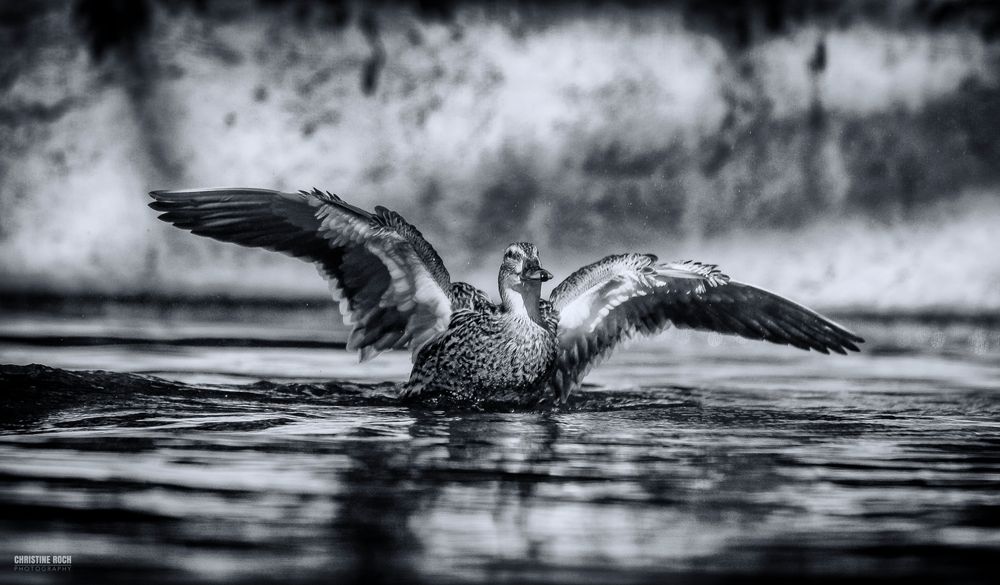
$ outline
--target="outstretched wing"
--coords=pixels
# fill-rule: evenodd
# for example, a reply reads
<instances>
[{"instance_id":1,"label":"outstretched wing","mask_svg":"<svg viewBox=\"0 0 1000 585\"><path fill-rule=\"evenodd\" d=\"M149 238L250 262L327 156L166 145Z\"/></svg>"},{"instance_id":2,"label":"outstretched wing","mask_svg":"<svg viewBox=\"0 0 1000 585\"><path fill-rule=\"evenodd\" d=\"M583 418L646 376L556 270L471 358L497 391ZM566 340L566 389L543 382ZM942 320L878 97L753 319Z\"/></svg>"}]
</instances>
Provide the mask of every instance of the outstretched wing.
<instances>
[{"instance_id":1,"label":"outstretched wing","mask_svg":"<svg viewBox=\"0 0 1000 585\"><path fill-rule=\"evenodd\" d=\"M648 254L622 254L608 257L578 270L556 288L549 297L560 316L559 333L560 353L552 380L553 389L562 401L575 388L593 365L610 355L617 344L638 334L651 335L661 332L672 324L678 327L732 334L824 353L854 351L863 339L811 310L770 292L731 280L714 266L694 262L658 263L656 256Z\"/></svg>"},{"instance_id":2,"label":"outstretched wing","mask_svg":"<svg viewBox=\"0 0 1000 585\"><path fill-rule=\"evenodd\" d=\"M439 256L416 228L406 222L399 214L381 207L371 213L348 204L335 195L318 191L290 193L259 189L236 188L203 190L155 191L149 194L156 200L149 206L162 213L158 218L195 234L251 247L261 247L313 262L325 278L346 322L353 325L347 348L360 350L362 361L388 349L410 348L414 355L422 344L447 327L451 314L450 277Z\"/></svg>"}]
</instances>

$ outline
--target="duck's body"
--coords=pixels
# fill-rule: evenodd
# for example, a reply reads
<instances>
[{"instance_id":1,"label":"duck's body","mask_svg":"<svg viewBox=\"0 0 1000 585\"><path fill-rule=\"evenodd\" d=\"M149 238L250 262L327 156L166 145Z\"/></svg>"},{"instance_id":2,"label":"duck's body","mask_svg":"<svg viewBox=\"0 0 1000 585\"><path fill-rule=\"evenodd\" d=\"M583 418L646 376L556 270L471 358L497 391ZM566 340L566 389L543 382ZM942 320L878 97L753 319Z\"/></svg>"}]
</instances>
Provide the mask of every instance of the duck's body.
<instances>
[{"instance_id":1,"label":"duck's body","mask_svg":"<svg viewBox=\"0 0 1000 585\"><path fill-rule=\"evenodd\" d=\"M429 403L475 406L491 403L534 405L542 399L558 355L558 320L549 302L541 299L541 283L550 279L552 275L539 266L537 249L531 243L517 243L508 246L499 275L500 304L480 303L453 313L447 329L432 339L417 353L410 379L401 390L401 397Z\"/></svg>"},{"instance_id":2,"label":"duck's body","mask_svg":"<svg viewBox=\"0 0 1000 585\"><path fill-rule=\"evenodd\" d=\"M418 352L410 378L401 391L402 397L427 403L478 406L491 403L529 405L536 404L543 399L551 372L557 357L557 339L554 331L528 317L497 306L486 310L464 310L454 314L446 331L429 342Z\"/></svg>"},{"instance_id":3,"label":"duck's body","mask_svg":"<svg viewBox=\"0 0 1000 585\"><path fill-rule=\"evenodd\" d=\"M826 353L856 351L861 338L804 307L761 289L732 281L712 266L693 262L661 263L651 254L612 255L578 270L554 289L548 300L541 299L541 285L552 276L540 266L536 247L526 242L508 246L499 273L500 304L494 304L486 293L466 283L453 282L440 257L417 230L396 213L377 206L373 214L320 191L292 193L255 189L215 189L211 190L153 192L153 208L164 212L159 218L206 237L278 251L313 262L328 281L346 322L354 325L347 344L367 360L388 349L410 349L415 365L400 394L405 399L433 405L474 407L495 404L527 406L564 401L593 365L609 355L619 343L636 335L652 335L672 325L739 335Z\"/></svg>"}]
</instances>

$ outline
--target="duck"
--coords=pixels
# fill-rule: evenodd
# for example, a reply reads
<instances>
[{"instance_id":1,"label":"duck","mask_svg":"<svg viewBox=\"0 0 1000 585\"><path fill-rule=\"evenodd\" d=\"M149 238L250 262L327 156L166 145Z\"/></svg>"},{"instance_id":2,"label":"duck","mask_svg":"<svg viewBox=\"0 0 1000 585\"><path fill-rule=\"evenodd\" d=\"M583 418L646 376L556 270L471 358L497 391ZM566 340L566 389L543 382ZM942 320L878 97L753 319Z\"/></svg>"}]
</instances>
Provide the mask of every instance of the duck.
<instances>
[{"instance_id":1,"label":"duck","mask_svg":"<svg viewBox=\"0 0 1000 585\"><path fill-rule=\"evenodd\" d=\"M338 195L316 189L288 192L250 187L152 191L150 207L160 213L159 219L199 236L285 254L313 263L326 282L346 325L350 326L346 347L365 362L389 350L409 350L414 366L399 391L401 401L436 407L559 407L577 390L590 370L631 339L656 335L671 327L728 334L827 354L857 352L864 339L819 313L767 290L733 280L715 265L688 260L663 262L652 253L611 254L576 270L543 297L541 287L553 277L541 264L537 247L528 241L507 245L498 272L498 304L485 292L465 282L454 282L439 254L418 229L396 212L378 205L371 212L346 202Z\"/></svg>"}]
</instances>

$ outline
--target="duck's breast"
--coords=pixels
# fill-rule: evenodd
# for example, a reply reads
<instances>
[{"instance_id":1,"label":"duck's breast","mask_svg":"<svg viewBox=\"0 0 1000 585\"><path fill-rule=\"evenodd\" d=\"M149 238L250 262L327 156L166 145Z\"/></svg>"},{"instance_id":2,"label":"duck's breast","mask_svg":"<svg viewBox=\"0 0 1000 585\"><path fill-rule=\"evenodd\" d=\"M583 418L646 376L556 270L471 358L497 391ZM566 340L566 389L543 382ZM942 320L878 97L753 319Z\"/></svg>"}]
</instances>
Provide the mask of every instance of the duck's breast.
<instances>
[{"instance_id":1,"label":"duck's breast","mask_svg":"<svg viewBox=\"0 0 1000 585\"><path fill-rule=\"evenodd\" d=\"M525 393L538 387L550 373L555 360L556 339L551 332L529 320L498 312L470 312L456 315L447 331L420 352L408 385L407 393L445 392L454 398L474 400L500 399Z\"/></svg>"}]
</instances>

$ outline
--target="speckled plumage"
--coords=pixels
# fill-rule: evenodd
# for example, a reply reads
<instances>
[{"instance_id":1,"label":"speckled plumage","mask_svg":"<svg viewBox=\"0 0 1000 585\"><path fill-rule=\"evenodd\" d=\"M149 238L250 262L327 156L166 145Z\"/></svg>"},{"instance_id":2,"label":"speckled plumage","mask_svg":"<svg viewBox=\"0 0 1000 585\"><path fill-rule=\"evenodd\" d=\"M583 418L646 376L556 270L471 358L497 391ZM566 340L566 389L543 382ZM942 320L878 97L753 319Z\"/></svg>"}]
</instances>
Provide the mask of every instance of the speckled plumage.
<instances>
[{"instance_id":1,"label":"speckled plumage","mask_svg":"<svg viewBox=\"0 0 1000 585\"><path fill-rule=\"evenodd\" d=\"M554 328L547 328L529 318L505 311L498 305L482 310L464 310L454 313L447 331L432 340L419 351L410 378L401 391L401 397L430 404L476 406L503 404L526 406L539 403L547 394L548 379L557 358L557 341Z\"/></svg>"},{"instance_id":2,"label":"speckled plumage","mask_svg":"<svg viewBox=\"0 0 1000 585\"><path fill-rule=\"evenodd\" d=\"M418 352L410 378L401 391L402 398L430 404L463 405L469 407L500 404L526 406L540 403L548 391L548 380L558 356L557 330L558 318L550 303L539 298L541 282L551 276L539 267L537 249L531 243L516 243L507 248L499 276L501 303L483 302L484 293L475 289L465 291L474 301L470 307L454 311L448 328L434 338ZM528 273L537 273L538 279L527 278Z\"/></svg>"},{"instance_id":3,"label":"speckled plumage","mask_svg":"<svg viewBox=\"0 0 1000 585\"><path fill-rule=\"evenodd\" d=\"M496 305L483 290L452 280L439 255L418 230L397 213L378 206L373 213L348 204L335 195L314 190L295 193L239 188L153 192L151 207L162 212L160 218L192 233L228 242L277 251L312 262L325 278L347 324L353 325L346 345L365 361L388 349L409 349L415 363L410 377L400 392L404 399L434 406L486 407L531 406L564 401L589 370L625 341L637 335L653 335L672 325L736 335L825 353L855 351L859 337L810 310L767 291L731 280L713 265L690 262L661 262L652 254L618 254L580 268L553 290L549 302L541 298L541 285L552 276L540 266L536 246L525 242L511 244L505 252L498 276L500 303Z\"/></svg>"},{"instance_id":4,"label":"speckled plumage","mask_svg":"<svg viewBox=\"0 0 1000 585\"><path fill-rule=\"evenodd\" d=\"M450 285L449 289L449 293L452 303L452 310L456 311L464 309L471 309L479 311L488 310L493 308L494 304L488 295L479 289L465 282L455 282Z\"/></svg>"}]
</instances>

